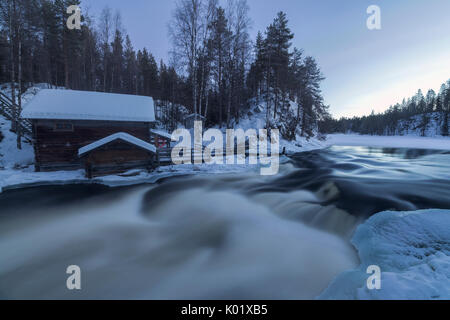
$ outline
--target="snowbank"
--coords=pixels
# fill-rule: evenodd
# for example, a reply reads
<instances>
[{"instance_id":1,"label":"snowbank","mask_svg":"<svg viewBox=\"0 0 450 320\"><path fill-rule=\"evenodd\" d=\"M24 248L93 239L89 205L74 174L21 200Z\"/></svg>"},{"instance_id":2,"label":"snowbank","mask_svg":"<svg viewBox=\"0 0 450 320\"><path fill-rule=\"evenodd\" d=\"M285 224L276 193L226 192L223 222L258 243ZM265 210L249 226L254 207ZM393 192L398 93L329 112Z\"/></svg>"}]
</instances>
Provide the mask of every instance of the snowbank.
<instances>
[{"instance_id":1,"label":"snowbank","mask_svg":"<svg viewBox=\"0 0 450 320\"><path fill-rule=\"evenodd\" d=\"M220 174L246 172L250 170L257 170L261 167L258 165L251 166L247 165L210 165L205 164L199 165L189 165L176 165L161 167L153 172L137 169L129 171L123 174L100 177L92 179L86 179L84 170L72 171L44 172L34 172L34 166L30 166L18 169L9 168L9 169L0 170L0 193L5 190L17 189L21 188L37 186L48 185L85 184L101 184L113 187L155 183L162 179L170 177L209 174ZM282 157L281 161L286 162L287 158ZM236 159L231 160L236 161Z\"/></svg>"},{"instance_id":2,"label":"snowbank","mask_svg":"<svg viewBox=\"0 0 450 320\"><path fill-rule=\"evenodd\" d=\"M0 114L0 131L4 137L0 144L0 170L3 168L8 169L17 168L31 165L34 161L34 152L33 148L31 144L27 143L23 140L22 143L22 150L17 150L17 138L16 134L10 131L11 126L11 122L7 120L2 116Z\"/></svg>"},{"instance_id":3,"label":"snowbank","mask_svg":"<svg viewBox=\"0 0 450 320\"><path fill-rule=\"evenodd\" d=\"M409 119L405 120L400 120L397 126L396 134L399 135L416 136L437 137L442 137L442 129L444 122L445 116L443 112L434 112L426 115L428 122L425 129L423 127L424 115L418 115L414 116Z\"/></svg>"},{"instance_id":4,"label":"snowbank","mask_svg":"<svg viewBox=\"0 0 450 320\"><path fill-rule=\"evenodd\" d=\"M364 146L375 147L398 148L430 149L439 150L450 150L450 137L438 137L432 138L428 137L406 136L373 136L350 134L333 134L328 136L327 141L327 145L344 146Z\"/></svg>"},{"instance_id":5,"label":"snowbank","mask_svg":"<svg viewBox=\"0 0 450 320\"><path fill-rule=\"evenodd\" d=\"M422 299L450 299L450 210L423 210L412 212L383 212L374 216L358 228L352 242L359 252L361 265L357 270L347 272L339 276L319 298L324 299L384 299L388 300L407 299L413 300ZM382 272L381 281L381 290L368 290L366 284L369 275L365 272L370 265L376 265L380 267Z\"/></svg>"},{"instance_id":6,"label":"snowbank","mask_svg":"<svg viewBox=\"0 0 450 320\"><path fill-rule=\"evenodd\" d=\"M247 114L242 117L239 122L233 121L232 127L236 129L242 129L245 131L249 129L253 129L258 130L266 128L266 103L262 102L258 105L254 99L250 101L250 107ZM284 149L287 155L326 148L328 145L325 141L321 141L315 137L309 139L297 135L296 140L294 141L288 141L282 138L280 140L280 154ZM293 111L295 111L297 107L294 102L290 101L290 105Z\"/></svg>"}]
</instances>

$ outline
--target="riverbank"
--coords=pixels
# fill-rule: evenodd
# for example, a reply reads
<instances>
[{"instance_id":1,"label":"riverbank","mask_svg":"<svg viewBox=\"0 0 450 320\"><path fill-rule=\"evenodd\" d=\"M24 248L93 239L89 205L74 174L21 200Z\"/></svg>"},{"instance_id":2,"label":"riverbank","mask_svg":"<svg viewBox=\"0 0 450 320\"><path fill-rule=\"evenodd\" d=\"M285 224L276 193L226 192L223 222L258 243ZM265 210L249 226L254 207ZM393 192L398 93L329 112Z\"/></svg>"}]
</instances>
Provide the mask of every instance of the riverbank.
<instances>
[{"instance_id":1,"label":"riverbank","mask_svg":"<svg viewBox=\"0 0 450 320\"><path fill-rule=\"evenodd\" d=\"M334 134L328 135L327 142L327 146L361 146L370 147L393 148L429 149L432 150L450 150L450 137L444 137L440 136L436 137L403 136L374 136L351 134Z\"/></svg>"},{"instance_id":2,"label":"riverbank","mask_svg":"<svg viewBox=\"0 0 450 320\"><path fill-rule=\"evenodd\" d=\"M151 173L144 170L133 170L124 174L87 179L83 170L73 171L45 172L34 172L32 145L24 143L21 152L15 146L15 135L9 131L8 124L4 119L0 119L0 129L4 136L4 140L0 144L1 163L0 174L0 191L46 185L89 184L100 184L115 187L144 184L152 184L169 177L189 175L235 173L260 169L260 166L238 165L183 165L162 167ZM336 146L361 146L389 148L410 148L419 149L450 150L450 137L438 137L432 138L409 136L397 136L391 137L350 135L336 134L328 136L327 141L320 141L316 139L300 141L289 143L283 140L280 146L281 150L285 149L288 155ZM281 163L287 161L288 157L282 157Z\"/></svg>"},{"instance_id":3,"label":"riverbank","mask_svg":"<svg viewBox=\"0 0 450 320\"><path fill-rule=\"evenodd\" d=\"M85 178L85 170L69 171L47 172L35 172L33 165L24 168L0 170L0 193L4 191L29 187L55 185L84 184L100 184L112 187L118 187L143 184L152 184L166 178L179 176L235 173L247 171L257 170L259 166L231 165L177 165L161 167L152 172L138 169L129 171L123 174L100 177L91 179Z\"/></svg>"}]
</instances>

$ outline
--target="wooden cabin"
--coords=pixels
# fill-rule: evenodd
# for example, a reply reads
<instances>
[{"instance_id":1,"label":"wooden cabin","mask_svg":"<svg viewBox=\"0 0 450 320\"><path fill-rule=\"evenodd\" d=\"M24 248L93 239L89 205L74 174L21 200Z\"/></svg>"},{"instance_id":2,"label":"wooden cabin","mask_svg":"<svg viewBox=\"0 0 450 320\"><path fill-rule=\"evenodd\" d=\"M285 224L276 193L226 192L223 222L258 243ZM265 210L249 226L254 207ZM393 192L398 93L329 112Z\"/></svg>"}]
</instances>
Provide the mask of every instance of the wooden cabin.
<instances>
[{"instance_id":1,"label":"wooden cabin","mask_svg":"<svg viewBox=\"0 0 450 320\"><path fill-rule=\"evenodd\" d=\"M150 171L154 168L156 164L157 150L155 146L149 143L125 133L116 133L79 149L78 155L83 161L85 168L87 177L91 178L95 176L121 173L131 169L140 168L145 168Z\"/></svg>"},{"instance_id":2,"label":"wooden cabin","mask_svg":"<svg viewBox=\"0 0 450 320\"><path fill-rule=\"evenodd\" d=\"M171 155L172 151L172 136L168 133L160 130L156 130L152 129L150 132L151 137L150 141L157 149L157 165L160 166L169 165L173 164Z\"/></svg>"},{"instance_id":3,"label":"wooden cabin","mask_svg":"<svg viewBox=\"0 0 450 320\"><path fill-rule=\"evenodd\" d=\"M168 133L161 130L150 129L150 141L156 148L163 149L167 149L171 148L172 140L172 136Z\"/></svg>"},{"instance_id":4,"label":"wooden cabin","mask_svg":"<svg viewBox=\"0 0 450 320\"><path fill-rule=\"evenodd\" d=\"M79 157L79 152L82 148L112 136L118 133L127 134L146 143L150 143L150 130L155 124L154 103L151 97L66 90L55 90L47 89L39 92L24 108L21 118L30 119L33 125L33 141L35 153L35 171L74 170L85 167L85 157ZM129 141L122 142L123 139L116 139L114 141L121 140L120 143L108 144L106 148L110 151L116 150L123 150L125 144L130 145ZM120 151L120 155L113 152L104 161L110 161L112 157L117 156L121 158L121 165L125 167L127 160L127 153ZM98 163L102 162L101 157L101 150L91 155ZM130 165L137 159L130 157Z\"/></svg>"}]
</instances>

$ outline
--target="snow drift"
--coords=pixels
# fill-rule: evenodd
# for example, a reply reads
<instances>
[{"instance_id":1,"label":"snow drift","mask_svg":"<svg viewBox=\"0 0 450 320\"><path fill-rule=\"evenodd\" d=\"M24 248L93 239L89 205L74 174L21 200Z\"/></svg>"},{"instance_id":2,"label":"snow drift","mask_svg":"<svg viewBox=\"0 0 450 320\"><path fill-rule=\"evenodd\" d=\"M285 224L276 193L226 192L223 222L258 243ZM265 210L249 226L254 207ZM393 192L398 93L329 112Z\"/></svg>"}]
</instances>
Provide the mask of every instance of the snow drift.
<instances>
[{"instance_id":1,"label":"snow drift","mask_svg":"<svg viewBox=\"0 0 450 320\"><path fill-rule=\"evenodd\" d=\"M374 216L358 228L352 242L358 250L362 265L358 269L341 274L319 298L323 299L386 299L390 300L407 299L411 300L450 299L450 210L423 210L411 212L383 212ZM366 274L367 266L376 265L382 269L381 290L367 290L366 281L370 275Z\"/></svg>"}]
</instances>

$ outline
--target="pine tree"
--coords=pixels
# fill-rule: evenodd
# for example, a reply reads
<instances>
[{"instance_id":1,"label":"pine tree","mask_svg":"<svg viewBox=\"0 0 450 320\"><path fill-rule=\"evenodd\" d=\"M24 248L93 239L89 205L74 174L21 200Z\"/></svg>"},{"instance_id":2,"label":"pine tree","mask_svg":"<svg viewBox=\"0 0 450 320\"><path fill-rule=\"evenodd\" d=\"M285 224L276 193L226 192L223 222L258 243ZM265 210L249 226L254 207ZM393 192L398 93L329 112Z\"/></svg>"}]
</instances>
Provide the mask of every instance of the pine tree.
<instances>
[{"instance_id":1,"label":"pine tree","mask_svg":"<svg viewBox=\"0 0 450 320\"><path fill-rule=\"evenodd\" d=\"M123 86L123 78L122 80L123 72L123 67L125 63L124 55L123 50L123 39L121 31L118 29L116 29L115 32L114 40L112 44L111 63L111 74L112 78L111 83L111 92L121 93Z\"/></svg>"},{"instance_id":2,"label":"pine tree","mask_svg":"<svg viewBox=\"0 0 450 320\"><path fill-rule=\"evenodd\" d=\"M449 131L449 124L450 104L450 86L444 93L444 117L442 129L442 135L445 136L449 136L450 132Z\"/></svg>"},{"instance_id":3,"label":"pine tree","mask_svg":"<svg viewBox=\"0 0 450 320\"><path fill-rule=\"evenodd\" d=\"M138 85L137 65L136 54L135 52L129 36L126 36L125 44L124 63L125 61L124 80L124 89L125 93L130 94L138 94L137 84Z\"/></svg>"},{"instance_id":4,"label":"pine tree","mask_svg":"<svg viewBox=\"0 0 450 320\"><path fill-rule=\"evenodd\" d=\"M138 62L140 73L140 92L139 94L148 96L157 97L158 96L159 88L158 67L154 58L152 54L148 52L145 47L144 50L138 53Z\"/></svg>"},{"instance_id":5,"label":"pine tree","mask_svg":"<svg viewBox=\"0 0 450 320\"><path fill-rule=\"evenodd\" d=\"M225 16L225 10L220 7L217 9L216 18L212 24L212 37L211 41L212 45L212 58L213 56L212 64L213 72L215 79L216 86L215 91L217 103L217 107L215 111L218 113L218 117L217 121L221 126L223 123L223 117L225 97L225 80L224 73L226 61L226 53L230 46L231 40L231 33L228 27L228 21Z\"/></svg>"},{"instance_id":6,"label":"pine tree","mask_svg":"<svg viewBox=\"0 0 450 320\"><path fill-rule=\"evenodd\" d=\"M288 26L288 21L285 12L279 12L273 23L268 28L266 32L266 54L268 55L268 59L267 59L272 81L268 85L272 86L275 92L275 101L273 113L273 118L276 119L279 105L280 95L285 93L287 88L287 83L285 79L287 79L289 61L290 59L290 54L289 50L291 46L291 41L294 37L294 36Z\"/></svg>"}]
</instances>

